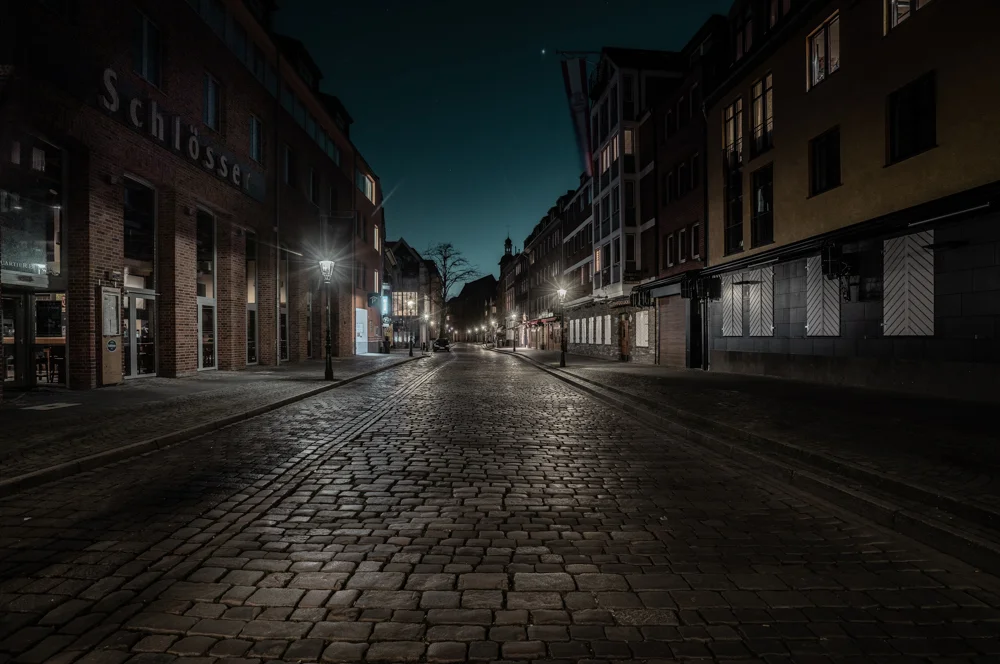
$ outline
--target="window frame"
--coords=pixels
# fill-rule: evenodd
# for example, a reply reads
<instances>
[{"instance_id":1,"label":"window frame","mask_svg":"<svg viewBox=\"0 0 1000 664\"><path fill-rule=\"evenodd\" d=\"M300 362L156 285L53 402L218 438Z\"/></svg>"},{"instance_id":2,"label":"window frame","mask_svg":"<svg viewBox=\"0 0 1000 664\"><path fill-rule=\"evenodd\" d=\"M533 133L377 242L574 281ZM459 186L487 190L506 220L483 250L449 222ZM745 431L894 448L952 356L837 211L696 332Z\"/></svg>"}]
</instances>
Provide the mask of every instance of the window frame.
<instances>
[{"instance_id":1,"label":"window frame","mask_svg":"<svg viewBox=\"0 0 1000 664\"><path fill-rule=\"evenodd\" d=\"M773 162L769 162L751 173L751 249L774 243L774 185ZM766 181L769 193L768 210L762 213L758 211L756 203L758 191L764 183L762 179L766 172L770 181Z\"/></svg>"},{"instance_id":2,"label":"window frame","mask_svg":"<svg viewBox=\"0 0 1000 664\"><path fill-rule=\"evenodd\" d=\"M839 9L827 18L806 37L807 66L806 70L808 91L825 81L840 69L841 50L840 37L841 31ZM823 72L817 77L817 72L813 66L813 39L822 32L824 49L823 64ZM836 67L831 69L830 65L831 61L830 37L831 28L836 23L838 39L837 48Z\"/></svg>"},{"instance_id":3,"label":"window frame","mask_svg":"<svg viewBox=\"0 0 1000 664\"><path fill-rule=\"evenodd\" d=\"M754 124L751 129L752 141L752 156L756 157L762 155L773 148L773 72L769 71L751 85L751 119ZM761 115L761 122L757 122L758 108Z\"/></svg>"},{"instance_id":4,"label":"window frame","mask_svg":"<svg viewBox=\"0 0 1000 664\"><path fill-rule=\"evenodd\" d=\"M838 125L827 130L810 140L808 145L809 153L809 198L814 197L835 189L843 184L842 165L840 126ZM836 182L831 183L819 190L816 185L816 168L817 164L816 149L821 141L828 141L833 134L837 134L837 173Z\"/></svg>"},{"instance_id":5,"label":"window frame","mask_svg":"<svg viewBox=\"0 0 1000 664\"><path fill-rule=\"evenodd\" d=\"M692 223L691 241L692 245L691 250L691 256L692 260L700 260L701 256L700 251L700 222Z\"/></svg>"},{"instance_id":6,"label":"window frame","mask_svg":"<svg viewBox=\"0 0 1000 664\"><path fill-rule=\"evenodd\" d=\"M898 19L898 12L893 12L893 6L898 4L899 0L883 0L884 19L883 34L887 35L893 30L897 28L911 18L916 12L925 8L932 0L911 0L909 9L902 19Z\"/></svg>"},{"instance_id":7,"label":"window frame","mask_svg":"<svg viewBox=\"0 0 1000 664\"><path fill-rule=\"evenodd\" d=\"M141 37L140 53L133 53L133 72L141 78L158 89L162 89L163 67L163 47L162 32L157 23L153 21L142 11L135 9L140 28L142 32ZM149 67L150 60L149 55L149 30L150 26L156 31L157 39L155 60L156 64L156 80L150 76ZM136 61L137 56L141 61Z\"/></svg>"},{"instance_id":8,"label":"window frame","mask_svg":"<svg viewBox=\"0 0 1000 664\"><path fill-rule=\"evenodd\" d=\"M223 91L221 81L206 69L204 79L203 102L203 113L202 120L206 127L218 133L222 133L224 112L223 111ZM214 87L216 93L214 118L210 117L210 94ZM215 124L212 123L213 119Z\"/></svg>"},{"instance_id":9,"label":"window frame","mask_svg":"<svg viewBox=\"0 0 1000 664\"><path fill-rule=\"evenodd\" d=\"M938 91L936 72L932 70L923 74L889 94L886 99L886 166L890 166L919 155L937 147ZM900 110L909 110L912 116L908 120L914 135L905 138L914 138L914 144L909 151L903 152L900 148L899 123ZM928 109L915 109L913 105L923 100L922 96L925 91L921 89L923 85L928 85L930 101L929 117L919 117L918 111ZM921 132L929 127L930 132L929 136L923 136ZM912 105L907 109L899 108L907 101ZM897 106L894 113L894 102Z\"/></svg>"},{"instance_id":10,"label":"window frame","mask_svg":"<svg viewBox=\"0 0 1000 664\"><path fill-rule=\"evenodd\" d=\"M263 127L262 120L257 116L251 113L250 116L250 156L253 161L259 164L263 164Z\"/></svg>"},{"instance_id":11,"label":"window frame","mask_svg":"<svg viewBox=\"0 0 1000 664\"><path fill-rule=\"evenodd\" d=\"M689 259L689 248L687 245L687 241L688 237L686 228L682 228L677 233L678 241L677 239L678 249L678 263L681 264L686 263Z\"/></svg>"}]
</instances>

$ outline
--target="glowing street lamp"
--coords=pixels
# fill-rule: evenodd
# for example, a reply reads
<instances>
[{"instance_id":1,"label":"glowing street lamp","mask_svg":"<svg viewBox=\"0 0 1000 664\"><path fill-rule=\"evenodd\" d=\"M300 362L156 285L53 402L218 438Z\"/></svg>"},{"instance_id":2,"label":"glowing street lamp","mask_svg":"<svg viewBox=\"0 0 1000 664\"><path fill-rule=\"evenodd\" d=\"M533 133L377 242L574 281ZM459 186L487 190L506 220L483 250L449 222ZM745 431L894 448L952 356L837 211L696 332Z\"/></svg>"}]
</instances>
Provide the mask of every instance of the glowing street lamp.
<instances>
[{"instance_id":1,"label":"glowing street lamp","mask_svg":"<svg viewBox=\"0 0 1000 664\"><path fill-rule=\"evenodd\" d=\"M408 323L409 349L409 357L413 357L413 341L412 318L412 314L415 304L414 300L411 299L407 301L408 313L407 319Z\"/></svg>"},{"instance_id":2,"label":"glowing street lamp","mask_svg":"<svg viewBox=\"0 0 1000 664\"><path fill-rule=\"evenodd\" d=\"M516 352L517 331L514 329L513 339L512 352ZM513 327L516 320L516 312L512 313L510 317L512 326Z\"/></svg>"},{"instance_id":3,"label":"glowing street lamp","mask_svg":"<svg viewBox=\"0 0 1000 664\"><path fill-rule=\"evenodd\" d=\"M560 331L561 335L560 344L560 367L566 367L566 332L565 309L564 301L568 291L564 288L560 288L557 292L559 297L560 309Z\"/></svg>"},{"instance_id":4,"label":"glowing street lamp","mask_svg":"<svg viewBox=\"0 0 1000 664\"><path fill-rule=\"evenodd\" d=\"M325 376L325 380L329 381L333 380L332 350L331 319L331 310L330 305L332 280L335 265L335 261L326 259L318 261L324 283L327 289L327 301L326 305L327 323L325 346L326 353Z\"/></svg>"}]
</instances>

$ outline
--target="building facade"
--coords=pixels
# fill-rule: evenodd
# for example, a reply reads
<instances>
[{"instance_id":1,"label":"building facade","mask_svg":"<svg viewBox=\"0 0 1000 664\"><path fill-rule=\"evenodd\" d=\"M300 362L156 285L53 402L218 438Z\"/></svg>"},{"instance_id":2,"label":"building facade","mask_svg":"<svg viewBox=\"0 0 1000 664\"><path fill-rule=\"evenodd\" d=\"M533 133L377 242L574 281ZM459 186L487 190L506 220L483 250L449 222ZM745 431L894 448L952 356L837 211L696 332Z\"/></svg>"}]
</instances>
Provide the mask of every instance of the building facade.
<instances>
[{"instance_id":1,"label":"building facade","mask_svg":"<svg viewBox=\"0 0 1000 664\"><path fill-rule=\"evenodd\" d=\"M384 232L379 181L349 140L350 119L340 102L320 92L321 74L302 45L270 30L268 3L116 0L107 2L20 3L0 114L0 193L4 384L7 389L54 384L83 389L150 375L179 376L202 370L229 369L322 357L327 306L331 308L335 355L365 352L381 332L368 326L379 308L367 298L382 269L379 239ZM317 263L327 258L337 261L331 285L325 285ZM364 317L364 345L355 343ZM363 278L351 279L359 265L365 266Z\"/></svg>"},{"instance_id":2,"label":"building facade","mask_svg":"<svg viewBox=\"0 0 1000 664\"><path fill-rule=\"evenodd\" d=\"M1000 5L989 0L902 2L815 1L735 4L730 16L735 52L731 74L708 100L708 275L717 277L709 313L712 369L971 397L995 388L1000 360L1000 218L997 211L1000 158L991 147L999 136L997 89L988 73L1000 61L990 28L1000 17Z\"/></svg>"},{"instance_id":3,"label":"building facade","mask_svg":"<svg viewBox=\"0 0 1000 664\"><path fill-rule=\"evenodd\" d=\"M550 349L559 347L561 330L558 292L563 286L563 248L562 241L563 223L562 219L565 209L575 192L571 191L559 198L557 202L538 223L526 239L524 252L527 258L528 278L528 289L525 314L527 329L526 345L531 348Z\"/></svg>"},{"instance_id":4,"label":"building facade","mask_svg":"<svg viewBox=\"0 0 1000 664\"><path fill-rule=\"evenodd\" d=\"M428 347L429 342L439 337L440 291L440 276L433 262L425 259L402 238L386 244L392 253L395 264L393 281L389 304L389 315L393 331L391 341L394 347L406 347L412 342L415 347Z\"/></svg>"}]
</instances>

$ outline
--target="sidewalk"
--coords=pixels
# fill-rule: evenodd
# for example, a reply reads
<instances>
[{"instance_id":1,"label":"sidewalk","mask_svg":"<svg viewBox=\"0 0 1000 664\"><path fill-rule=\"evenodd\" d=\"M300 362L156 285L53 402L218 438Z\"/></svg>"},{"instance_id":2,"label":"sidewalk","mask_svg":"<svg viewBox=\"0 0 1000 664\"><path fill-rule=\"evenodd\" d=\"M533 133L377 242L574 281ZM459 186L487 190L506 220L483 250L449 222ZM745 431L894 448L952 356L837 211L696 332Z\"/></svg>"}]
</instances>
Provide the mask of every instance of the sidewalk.
<instances>
[{"instance_id":1,"label":"sidewalk","mask_svg":"<svg viewBox=\"0 0 1000 664\"><path fill-rule=\"evenodd\" d=\"M942 400L875 390L824 385L765 377L696 370L683 370L611 361L568 354L565 373L667 408L683 411L753 435L791 445L847 465L857 466L991 512L1000 512L1000 433L993 404ZM551 368L558 368L559 352L520 349L516 351ZM993 522L990 527L1000 529L1000 524Z\"/></svg>"},{"instance_id":2,"label":"sidewalk","mask_svg":"<svg viewBox=\"0 0 1000 664\"><path fill-rule=\"evenodd\" d=\"M312 391L324 385L324 361L311 360L290 365L253 367L238 371L211 371L176 379L154 377L135 379L118 386L85 391L50 389L19 393L6 393L0 408L0 482L86 457L229 417ZM406 350L388 354L369 354L334 359L334 378L339 381L409 360Z\"/></svg>"}]
</instances>

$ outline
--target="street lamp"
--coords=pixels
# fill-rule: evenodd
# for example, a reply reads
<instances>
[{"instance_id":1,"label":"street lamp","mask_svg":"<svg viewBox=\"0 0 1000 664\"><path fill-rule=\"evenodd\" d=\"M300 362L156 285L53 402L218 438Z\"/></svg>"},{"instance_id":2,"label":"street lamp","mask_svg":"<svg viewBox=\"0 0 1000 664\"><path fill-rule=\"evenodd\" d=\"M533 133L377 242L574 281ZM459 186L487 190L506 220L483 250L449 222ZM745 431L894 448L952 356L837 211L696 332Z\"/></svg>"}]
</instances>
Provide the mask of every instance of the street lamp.
<instances>
[{"instance_id":1,"label":"street lamp","mask_svg":"<svg viewBox=\"0 0 1000 664\"><path fill-rule=\"evenodd\" d=\"M568 291L564 288L560 288L557 292L560 304L560 330L561 334L560 345L560 367L564 368L566 365L566 332L565 309L564 301Z\"/></svg>"},{"instance_id":2,"label":"street lamp","mask_svg":"<svg viewBox=\"0 0 1000 664\"><path fill-rule=\"evenodd\" d=\"M413 342L412 319L412 312L408 317L408 325L409 347L409 357L413 357ZM415 303L412 299L407 301L407 307L411 313L415 304Z\"/></svg>"},{"instance_id":3,"label":"street lamp","mask_svg":"<svg viewBox=\"0 0 1000 664\"><path fill-rule=\"evenodd\" d=\"M325 380L329 381L333 381L332 348L332 339L331 328L332 328L330 303L331 297L331 287L335 261L331 260L320 260L319 264L322 276L327 292L326 312L327 316L327 325L325 345L326 355L325 376Z\"/></svg>"}]
</instances>

